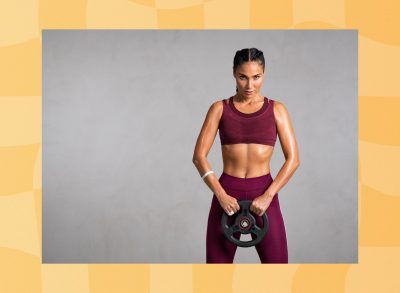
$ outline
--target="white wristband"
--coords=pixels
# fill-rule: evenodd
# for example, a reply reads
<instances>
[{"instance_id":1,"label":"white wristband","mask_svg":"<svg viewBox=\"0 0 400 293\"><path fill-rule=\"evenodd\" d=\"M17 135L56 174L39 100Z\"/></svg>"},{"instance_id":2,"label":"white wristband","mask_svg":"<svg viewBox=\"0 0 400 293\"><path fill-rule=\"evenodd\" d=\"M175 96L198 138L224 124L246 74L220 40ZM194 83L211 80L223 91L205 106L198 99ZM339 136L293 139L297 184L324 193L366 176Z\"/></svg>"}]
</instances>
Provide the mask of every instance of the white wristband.
<instances>
[{"instance_id":1,"label":"white wristband","mask_svg":"<svg viewBox=\"0 0 400 293\"><path fill-rule=\"evenodd\" d=\"M202 177L203 180L207 175L208 175L212 173L213 173L215 172L211 170L211 171L206 172Z\"/></svg>"}]
</instances>

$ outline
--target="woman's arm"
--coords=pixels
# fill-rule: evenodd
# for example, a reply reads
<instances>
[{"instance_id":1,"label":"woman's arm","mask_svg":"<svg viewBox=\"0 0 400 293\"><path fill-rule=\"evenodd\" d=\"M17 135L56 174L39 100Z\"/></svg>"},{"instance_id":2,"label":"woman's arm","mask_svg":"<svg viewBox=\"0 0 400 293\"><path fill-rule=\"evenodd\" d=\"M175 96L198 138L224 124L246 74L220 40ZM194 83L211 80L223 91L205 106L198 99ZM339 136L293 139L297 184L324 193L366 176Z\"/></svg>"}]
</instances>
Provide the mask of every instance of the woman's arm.
<instances>
[{"instance_id":1,"label":"woman's arm","mask_svg":"<svg viewBox=\"0 0 400 293\"><path fill-rule=\"evenodd\" d=\"M215 138L218 128L219 122L221 118L223 110L223 101L218 101L213 103L208 111L200 133L197 140L192 160L201 176L212 169L207 159L207 156ZM211 173L204 178L205 182L215 195L223 210L230 216L231 212L236 213L240 208L237 199L227 194L221 185L215 173Z\"/></svg>"},{"instance_id":2,"label":"woman's arm","mask_svg":"<svg viewBox=\"0 0 400 293\"><path fill-rule=\"evenodd\" d=\"M215 101L211 106L208 111L204 122L197 140L192 160L198 171L201 176L212 169L207 159L208 154L210 150L215 139L218 128L219 122L222 115L223 108L222 101ZM216 174L212 173L203 178L205 182L212 191L217 197L221 197L225 192L218 180Z\"/></svg>"},{"instance_id":3,"label":"woman's arm","mask_svg":"<svg viewBox=\"0 0 400 293\"><path fill-rule=\"evenodd\" d=\"M273 181L264 194L267 197L273 198L274 195L287 183L298 167L300 163L297 144L294 132L289 114L284 104L276 101L274 103L274 111L278 134L281 145L285 158L285 162Z\"/></svg>"}]
</instances>

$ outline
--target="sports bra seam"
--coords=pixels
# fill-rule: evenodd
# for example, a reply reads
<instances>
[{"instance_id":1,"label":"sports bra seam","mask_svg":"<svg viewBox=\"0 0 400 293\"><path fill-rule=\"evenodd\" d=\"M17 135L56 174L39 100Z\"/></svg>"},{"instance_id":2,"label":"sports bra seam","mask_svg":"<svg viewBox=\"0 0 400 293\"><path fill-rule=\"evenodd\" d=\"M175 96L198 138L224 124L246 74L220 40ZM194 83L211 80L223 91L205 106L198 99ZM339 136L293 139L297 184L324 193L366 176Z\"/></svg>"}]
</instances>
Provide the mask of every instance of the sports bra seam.
<instances>
[{"instance_id":1,"label":"sports bra seam","mask_svg":"<svg viewBox=\"0 0 400 293\"><path fill-rule=\"evenodd\" d=\"M234 114L233 116L241 118L248 119L257 118L267 113L271 105L272 106L274 105L268 101L272 101L273 100L266 97L268 105L265 110L257 115L249 117L247 117L243 116L238 113L235 112L231 107L231 106L234 107L234 105L231 105L229 99L225 99L228 101L226 106L229 108L230 112ZM261 111L264 106L264 105L257 111L252 113L244 113L235 108L237 111L245 115L248 114L253 114L258 112L259 111Z\"/></svg>"},{"instance_id":2,"label":"sports bra seam","mask_svg":"<svg viewBox=\"0 0 400 293\"><path fill-rule=\"evenodd\" d=\"M267 112L269 105L268 99L267 101L268 105L266 106L264 105L266 97L264 97L264 102L262 106L256 111L251 113L245 113L240 111L235 107L233 103L233 98L231 104L230 101L231 97L228 101L228 105L230 108L231 112L233 112L236 116L244 118L254 118L258 117L262 115ZM262 113L257 113L260 112ZM247 114L247 117L246 116Z\"/></svg>"},{"instance_id":3,"label":"sports bra seam","mask_svg":"<svg viewBox=\"0 0 400 293\"><path fill-rule=\"evenodd\" d=\"M253 142L249 142L239 141L241 142L225 143L226 144L259 144L268 145L270 144L261 143ZM268 140L267 142L273 143L275 146L276 140L276 139L274 140ZM223 143L222 145L224 145Z\"/></svg>"},{"instance_id":4,"label":"sports bra seam","mask_svg":"<svg viewBox=\"0 0 400 293\"><path fill-rule=\"evenodd\" d=\"M220 117L220 121L221 121L225 111L224 110L225 105L224 104L224 100L222 100L222 112Z\"/></svg>"}]
</instances>

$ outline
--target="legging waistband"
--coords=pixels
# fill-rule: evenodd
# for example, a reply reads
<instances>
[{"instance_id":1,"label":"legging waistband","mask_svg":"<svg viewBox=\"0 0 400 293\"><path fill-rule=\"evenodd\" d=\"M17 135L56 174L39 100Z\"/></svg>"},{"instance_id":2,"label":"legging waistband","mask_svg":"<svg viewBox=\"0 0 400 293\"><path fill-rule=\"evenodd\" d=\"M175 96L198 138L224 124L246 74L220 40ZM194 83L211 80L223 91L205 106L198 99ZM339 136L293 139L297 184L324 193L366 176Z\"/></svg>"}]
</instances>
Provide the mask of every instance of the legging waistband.
<instances>
[{"instance_id":1,"label":"legging waistband","mask_svg":"<svg viewBox=\"0 0 400 293\"><path fill-rule=\"evenodd\" d=\"M233 176L223 172L220 177L219 180L222 186L225 187L236 190L240 190L247 191L261 189L266 188L273 180L271 174L271 173L266 174L261 176L248 178L242 178Z\"/></svg>"}]
</instances>

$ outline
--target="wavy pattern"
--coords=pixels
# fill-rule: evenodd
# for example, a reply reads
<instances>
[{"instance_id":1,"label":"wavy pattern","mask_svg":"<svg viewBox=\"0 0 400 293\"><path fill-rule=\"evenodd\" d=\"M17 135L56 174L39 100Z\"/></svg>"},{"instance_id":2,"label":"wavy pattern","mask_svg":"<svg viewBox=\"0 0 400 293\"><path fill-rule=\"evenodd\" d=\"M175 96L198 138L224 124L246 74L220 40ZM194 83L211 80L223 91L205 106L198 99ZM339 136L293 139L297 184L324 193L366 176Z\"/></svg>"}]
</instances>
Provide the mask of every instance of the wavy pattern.
<instances>
[{"instance_id":1,"label":"wavy pattern","mask_svg":"<svg viewBox=\"0 0 400 293\"><path fill-rule=\"evenodd\" d=\"M92 292L90 290L88 272L88 265L86 264L70 265L48 264L42 266L42 271L43 293L50 293L55 292L59 293L82 292Z\"/></svg>"},{"instance_id":2,"label":"wavy pattern","mask_svg":"<svg viewBox=\"0 0 400 293\"><path fill-rule=\"evenodd\" d=\"M236 265L232 277L232 293L253 292L292 292L292 281L300 265L264 265L244 264Z\"/></svg>"},{"instance_id":3,"label":"wavy pattern","mask_svg":"<svg viewBox=\"0 0 400 293\"><path fill-rule=\"evenodd\" d=\"M362 173L361 180L363 184L381 192L383 197L389 195L398 197L400 200L400 189L399 173L395 171L400 164L400 146L391 146L361 141L360 139L359 144L359 156L363 163L361 171ZM390 128L385 130L389 136L390 133ZM386 198L381 197L382 201ZM393 132L392 135L397 136ZM383 126L384 123L379 123ZM388 172L386 170L393 170Z\"/></svg>"},{"instance_id":4,"label":"wavy pattern","mask_svg":"<svg viewBox=\"0 0 400 293\"><path fill-rule=\"evenodd\" d=\"M345 264L331 265L324 264L318 265L304 264L299 266L298 270L297 270L292 282L292 293L311 292L343 292L345 287L346 275L350 266Z\"/></svg>"},{"instance_id":5,"label":"wavy pattern","mask_svg":"<svg viewBox=\"0 0 400 293\"><path fill-rule=\"evenodd\" d=\"M19 249L19 247L14 249L12 248L0 247L0 273L1 279L0 288L2 292L34 292L32 293L42 292L42 270L43 266L41 263L41 258L25 252ZM35 237L34 239L30 239L31 243L35 241ZM10 231L6 234L10 235Z\"/></svg>"},{"instance_id":6,"label":"wavy pattern","mask_svg":"<svg viewBox=\"0 0 400 293\"><path fill-rule=\"evenodd\" d=\"M279 1L269 0L250 0L250 27L247 29L275 29L288 28L293 25L293 16L294 12L293 7L293 0L283 0ZM222 14L224 10L219 11L215 11ZM236 24L230 28L237 28ZM226 16L230 18L230 15Z\"/></svg>"},{"instance_id":7,"label":"wavy pattern","mask_svg":"<svg viewBox=\"0 0 400 293\"><path fill-rule=\"evenodd\" d=\"M359 99L359 123L364 126L359 128L359 139L363 141L362 145L367 149L375 147L387 148L395 156L399 154L398 146L400 146L400 125L398 116L400 112L400 97L367 97L361 96ZM381 149L377 149L380 155L386 153L386 150Z\"/></svg>"},{"instance_id":8,"label":"wavy pattern","mask_svg":"<svg viewBox=\"0 0 400 293\"><path fill-rule=\"evenodd\" d=\"M47 0L18 2L18 7L12 0L4 0L0 12L0 246L0 292L70 292L83 293L96 292L242 292L248 289L276 292L400 292L400 283L397 273L400 260L400 239L398 231L400 208L398 169L400 156L399 115L400 109L397 71L400 65L400 19L397 13L400 9L400 2L395 0L373 1L350 0L319 2L315 0L285 0L281 1L263 0L232 1L222 0L190 0L186 1L142 0L109 0L53 1ZM232 28L263 29L286 28L317 29L359 29L359 92L360 96L359 121L360 154L359 161L359 215L360 235L359 264L327 265L172 265L103 265L99 264L57 265L41 264L41 101L41 29L59 29L89 28L93 29L114 28L129 29L142 28L177 29Z\"/></svg>"},{"instance_id":9,"label":"wavy pattern","mask_svg":"<svg viewBox=\"0 0 400 293\"><path fill-rule=\"evenodd\" d=\"M199 29L204 28L204 4L194 6L176 9L157 9L158 28L169 29Z\"/></svg>"},{"instance_id":10,"label":"wavy pattern","mask_svg":"<svg viewBox=\"0 0 400 293\"><path fill-rule=\"evenodd\" d=\"M7 46L0 46L0 97L13 96L41 96L41 39L37 38L25 40L19 43ZM3 42L8 42L4 38ZM38 142L40 139L38 136Z\"/></svg>"},{"instance_id":11,"label":"wavy pattern","mask_svg":"<svg viewBox=\"0 0 400 293\"><path fill-rule=\"evenodd\" d=\"M225 0L219 1L209 1L204 4L204 29L214 29L216 28L221 29L225 28L228 29L232 27L243 28L248 28L250 24L250 0L237 1ZM221 12L228 6L230 14L229 17L221 17Z\"/></svg>"},{"instance_id":12,"label":"wavy pattern","mask_svg":"<svg viewBox=\"0 0 400 293\"><path fill-rule=\"evenodd\" d=\"M0 147L0 179L1 177L0 186L0 198L3 196L15 196L15 194L25 192L31 192L33 189L33 168L36 156L38 155L39 144L29 144L25 145Z\"/></svg>"},{"instance_id":13,"label":"wavy pattern","mask_svg":"<svg viewBox=\"0 0 400 293\"><path fill-rule=\"evenodd\" d=\"M69 29L86 28L87 11L87 0L63 1L41 0L39 2L39 24L41 29Z\"/></svg>"},{"instance_id":14,"label":"wavy pattern","mask_svg":"<svg viewBox=\"0 0 400 293\"><path fill-rule=\"evenodd\" d=\"M359 245L364 246L400 246L400 235L398 227L399 220L400 200L399 196L395 197L389 196L365 185L361 185L362 200L361 205L362 214L360 220L359 241Z\"/></svg>"},{"instance_id":15,"label":"wavy pattern","mask_svg":"<svg viewBox=\"0 0 400 293\"><path fill-rule=\"evenodd\" d=\"M21 0L19 1L2 1L0 12L0 47L10 46L16 44L24 42L31 39L39 37L40 33L38 22L38 17L37 13L31 13L38 10L38 0Z\"/></svg>"},{"instance_id":16,"label":"wavy pattern","mask_svg":"<svg viewBox=\"0 0 400 293\"><path fill-rule=\"evenodd\" d=\"M87 28L95 29L104 28L110 29L127 28L143 29L145 28L154 29L158 27L157 14L157 9L150 6L144 5L141 3L137 4L136 1L115 0L87 0L87 12L86 16Z\"/></svg>"},{"instance_id":17,"label":"wavy pattern","mask_svg":"<svg viewBox=\"0 0 400 293\"><path fill-rule=\"evenodd\" d=\"M400 19L397 14L400 10L400 2L396 0L374 1L350 0L344 0L345 6L346 27L358 28L361 35L382 43L396 45L400 45Z\"/></svg>"},{"instance_id":18,"label":"wavy pattern","mask_svg":"<svg viewBox=\"0 0 400 293\"><path fill-rule=\"evenodd\" d=\"M400 66L400 46L395 46L377 42L362 35L359 35L359 96L373 96L377 97L400 96L400 88L398 82L398 69Z\"/></svg>"},{"instance_id":19,"label":"wavy pattern","mask_svg":"<svg viewBox=\"0 0 400 293\"><path fill-rule=\"evenodd\" d=\"M362 292L383 292L394 293L399 292L400 284L400 280L398 277L398 268L400 261L400 247L388 247L384 248L380 247L360 247L359 251L360 259L359 265L351 265L346 277L345 288L345 293Z\"/></svg>"},{"instance_id":20,"label":"wavy pattern","mask_svg":"<svg viewBox=\"0 0 400 293\"><path fill-rule=\"evenodd\" d=\"M105 264L96 264L98 265L91 264L89 267L89 284L91 293L100 293L119 292L123 293L140 292L150 292L151 281L150 276L150 265L145 264L141 265L127 265Z\"/></svg>"},{"instance_id":21,"label":"wavy pattern","mask_svg":"<svg viewBox=\"0 0 400 293\"><path fill-rule=\"evenodd\" d=\"M192 264L185 265L181 265L169 266L168 270L168 274L165 273L165 265L156 265L154 264L150 266L150 293L161 292L192 292Z\"/></svg>"},{"instance_id":22,"label":"wavy pattern","mask_svg":"<svg viewBox=\"0 0 400 293\"><path fill-rule=\"evenodd\" d=\"M340 1L336 0L330 0L324 1L322 6L320 1L316 0L293 0L293 17L295 25L301 23L307 22L311 20L315 22L319 22L328 23L335 26L339 27L343 27L345 22L344 0Z\"/></svg>"}]
</instances>

